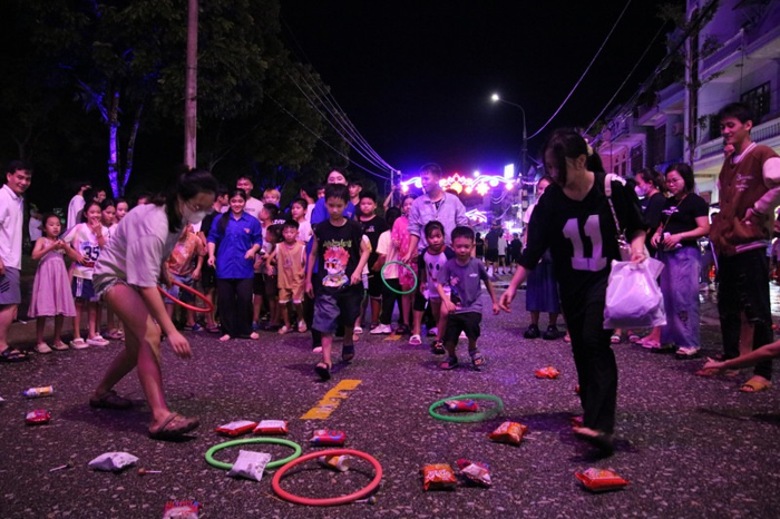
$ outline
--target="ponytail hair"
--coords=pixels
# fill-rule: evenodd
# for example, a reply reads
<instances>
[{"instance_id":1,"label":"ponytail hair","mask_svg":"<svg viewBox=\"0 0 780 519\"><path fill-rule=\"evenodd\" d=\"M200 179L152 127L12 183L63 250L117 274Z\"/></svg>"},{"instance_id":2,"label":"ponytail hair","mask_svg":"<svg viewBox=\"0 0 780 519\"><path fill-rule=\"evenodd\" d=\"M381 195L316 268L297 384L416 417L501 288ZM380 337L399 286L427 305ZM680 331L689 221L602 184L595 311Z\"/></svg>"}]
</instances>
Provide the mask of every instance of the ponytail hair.
<instances>
[{"instance_id":1,"label":"ponytail hair","mask_svg":"<svg viewBox=\"0 0 780 519\"><path fill-rule=\"evenodd\" d=\"M174 233L180 232L183 227L181 217L178 213L178 197L186 201L191 199L201 193L210 193L215 194L217 190L217 181L208 170L194 168L190 169L183 167L177 176L176 181L167 191L165 194L159 194L153 197L149 202L159 206L164 206L168 220L169 232Z\"/></svg>"}]
</instances>

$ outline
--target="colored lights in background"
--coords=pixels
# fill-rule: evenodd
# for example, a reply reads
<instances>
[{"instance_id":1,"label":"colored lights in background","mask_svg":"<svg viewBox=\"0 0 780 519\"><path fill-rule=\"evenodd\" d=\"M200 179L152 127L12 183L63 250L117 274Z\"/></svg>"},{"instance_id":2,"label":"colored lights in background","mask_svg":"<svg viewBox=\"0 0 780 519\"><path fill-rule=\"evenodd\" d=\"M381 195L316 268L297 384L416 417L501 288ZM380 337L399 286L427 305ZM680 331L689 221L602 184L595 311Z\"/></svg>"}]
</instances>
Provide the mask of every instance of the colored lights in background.
<instances>
[{"instance_id":1,"label":"colored lights in background","mask_svg":"<svg viewBox=\"0 0 780 519\"><path fill-rule=\"evenodd\" d=\"M481 196L487 195L492 188L502 186L507 190L512 190L515 186L515 180L507 175L506 170L504 176L494 175L485 175L475 170L473 177L465 176L457 172L447 177L440 179L439 185L445 190L451 190L459 194L462 193L468 195L475 193ZM417 176L401 182L401 188L404 193L408 192L411 187L422 188L421 178Z\"/></svg>"}]
</instances>

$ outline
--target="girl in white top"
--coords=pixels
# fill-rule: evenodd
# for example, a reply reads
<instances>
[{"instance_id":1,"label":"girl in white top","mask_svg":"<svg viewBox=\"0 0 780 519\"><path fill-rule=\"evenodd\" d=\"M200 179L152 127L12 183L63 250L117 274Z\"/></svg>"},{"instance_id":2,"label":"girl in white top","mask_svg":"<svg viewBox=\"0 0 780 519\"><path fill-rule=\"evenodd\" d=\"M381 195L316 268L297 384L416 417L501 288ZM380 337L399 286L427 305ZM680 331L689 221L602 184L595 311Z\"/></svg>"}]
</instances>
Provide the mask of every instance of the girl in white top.
<instances>
[{"instance_id":1,"label":"girl in white top","mask_svg":"<svg viewBox=\"0 0 780 519\"><path fill-rule=\"evenodd\" d=\"M101 250L108 242L108 228L101 224L102 212L100 202L93 201L85 205L83 214L86 221L78 224L69 230L63 237L63 241L71 246L77 260L72 269L72 279L71 286L76 305L76 312L73 325L74 337L69 346L75 349L82 349L92 346L106 346L110 343L98 333L97 325L98 299L95 294L92 283L94 265L100 254ZM81 336L81 313L86 306L88 321L88 334L86 342Z\"/></svg>"},{"instance_id":2,"label":"girl in white top","mask_svg":"<svg viewBox=\"0 0 780 519\"><path fill-rule=\"evenodd\" d=\"M193 170L180 176L175 187L166 198L155 199L149 204L136 207L121 221L114 236L95 267L94 281L96 290L123 323L126 335L124 348L113 361L90 399L91 407L125 409L132 407L132 402L117 395L113 387L135 368L152 414L149 437L162 440L176 439L196 428L200 422L195 418L187 418L170 410L165 400L162 386L160 340L162 330L175 354L183 358L191 357L192 353L188 340L179 332L167 314L162 298L157 288L163 264L173 249L184 225L200 223L214 203L217 182L207 171Z\"/></svg>"},{"instance_id":3,"label":"girl in white top","mask_svg":"<svg viewBox=\"0 0 780 519\"><path fill-rule=\"evenodd\" d=\"M111 237L116 231L120 217L119 214L119 205L124 204L122 217L126 214L128 205L122 198L115 201L111 199L106 199L101 203L102 215L102 224L108 228L108 237L110 242ZM107 331L105 334L105 339L117 340L121 340L124 336L120 325L117 324L117 320L113 312L107 308L106 311L106 325ZM99 311L97 320L98 322L98 329L100 329L100 321L101 315Z\"/></svg>"}]
</instances>

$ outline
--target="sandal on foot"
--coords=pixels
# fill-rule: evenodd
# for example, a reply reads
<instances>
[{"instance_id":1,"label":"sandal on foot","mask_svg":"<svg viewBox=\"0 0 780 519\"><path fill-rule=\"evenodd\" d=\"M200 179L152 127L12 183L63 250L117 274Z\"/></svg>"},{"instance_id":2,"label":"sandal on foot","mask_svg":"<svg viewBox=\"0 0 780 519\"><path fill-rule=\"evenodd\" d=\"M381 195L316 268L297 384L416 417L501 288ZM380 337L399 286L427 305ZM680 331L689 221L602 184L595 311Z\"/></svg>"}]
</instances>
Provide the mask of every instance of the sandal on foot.
<instances>
[{"instance_id":1,"label":"sandal on foot","mask_svg":"<svg viewBox=\"0 0 780 519\"><path fill-rule=\"evenodd\" d=\"M330 371L332 366L323 362L319 362L314 368L316 373L320 378L321 380L326 381L330 379L331 375Z\"/></svg>"},{"instance_id":2,"label":"sandal on foot","mask_svg":"<svg viewBox=\"0 0 780 519\"><path fill-rule=\"evenodd\" d=\"M437 340L432 343L431 344L431 350L433 354L440 355L445 354L446 352L445 348L443 346L443 341L439 340Z\"/></svg>"},{"instance_id":3,"label":"sandal on foot","mask_svg":"<svg viewBox=\"0 0 780 519\"><path fill-rule=\"evenodd\" d=\"M67 344L61 341L56 341L52 344L51 348L57 351L61 351L68 350L69 348Z\"/></svg>"},{"instance_id":4,"label":"sandal on foot","mask_svg":"<svg viewBox=\"0 0 780 519\"><path fill-rule=\"evenodd\" d=\"M216 334L220 332L220 326L216 324L212 324L214 325L209 325L205 328L208 333L212 333Z\"/></svg>"},{"instance_id":5,"label":"sandal on foot","mask_svg":"<svg viewBox=\"0 0 780 519\"><path fill-rule=\"evenodd\" d=\"M225 334L218 339L221 342L226 342L230 340L231 340L231 336L229 334Z\"/></svg>"},{"instance_id":6,"label":"sandal on foot","mask_svg":"<svg viewBox=\"0 0 780 519\"><path fill-rule=\"evenodd\" d=\"M89 403L90 407L107 409L122 410L131 408L133 404L131 400L121 397L114 390L110 390L99 397L91 397Z\"/></svg>"},{"instance_id":7,"label":"sandal on foot","mask_svg":"<svg viewBox=\"0 0 780 519\"><path fill-rule=\"evenodd\" d=\"M478 350L470 354L471 358L472 366L474 369L478 369L486 365L486 358Z\"/></svg>"},{"instance_id":8,"label":"sandal on foot","mask_svg":"<svg viewBox=\"0 0 780 519\"><path fill-rule=\"evenodd\" d=\"M622 338L621 336L617 334L613 334L610 338L611 345L612 344L618 344L622 343Z\"/></svg>"},{"instance_id":9,"label":"sandal on foot","mask_svg":"<svg viewBox=\"0 0 780 519\"><path fill-rule=\"evenodd\" d=\"M257 332L251 332L249 336L249 339L252 340L259 340L260 336Z\"/></svg>"},{"instance_id":10,"label":"sandal on foot","mask_svg":"<svg viewBox=\"0 0 780 519\"><path fill-rule=\"evenodd\" d=\"M458 359L455 357L448 357L447 360L439 364L439 368L443 370L451 370L457 368L459 363L458 364Z\"/></svg>"},{"instance_id":11,"label":"sandal on foot","mask_svg":"<svg viewBox=\"0 0 780 519\"><path fill-rule=\"evenodd\" d=\"M412 334L408 342L411 345L415 345L415 346L423 344L422 343L421 336L418 334Z\"/></svg>"},{"instance_id":12,"label":"sandal on foot","mask_svg":"<svg viewBox=\"0 0 780 519\"><path fill-rule=\"evenodd\" d=\"M612 435L585 427L573 427L574 434L594 447L604 456L611 456L614 452L614 447Z\"/></svg>"},{"instance_id":13,"label":"sandal on foot","mask_svg":"<svg viewBox=\"0 0 780 519\"><path fill-rule=\"evenodd\" d=\"M291 328L286 326L282 326L277 332L278 334L283 335L292 332L292 330Z\"/></svg>"},{"instance_id":14,"label":"sandal on foot","mask_svg":"<svg viewBox=\"0 0 780 519\"><path fill-rule=\"evenodd\" d=\"M771 382L762 377L758 376L754 376L743 384L740 388L740 391L744 393L755 393L764 391L770 389L772 386Z\"/></svg>"},{"instance_id":15,"label":"sandal on foot","mask_svg":"<svg viewBox=\"0 0 780 519\"><path fill-rule=\"evenodd\" d=\"M157 440L175 440L179 439L185 434L193 430L199 426L199 420L196 418L187 418L173 411L158 428L153 429L149 429L148 433L150 438Z\"/></svg>"},{"instance_id":16,"label":"sandal on foot","mask_svg":"<svg viewBox=\"0 0 780 519\"><path fill-rule=\"evenodd\" d=\"M353 361L355 354L355 349L354 344L344 344L342 347L342 361L347 363Z\"/></svg>"},{"instance_id":17,"label":"sandal on foot","mask_svg":"<svg viewBox=\"0 0 780 519\"><path fill-rule=\"evenodd\" d=\"M5 363L14 363L29 360L27 354L15 348L10 347L0 352L0 362Z\"/></svg>"}]
</instances>

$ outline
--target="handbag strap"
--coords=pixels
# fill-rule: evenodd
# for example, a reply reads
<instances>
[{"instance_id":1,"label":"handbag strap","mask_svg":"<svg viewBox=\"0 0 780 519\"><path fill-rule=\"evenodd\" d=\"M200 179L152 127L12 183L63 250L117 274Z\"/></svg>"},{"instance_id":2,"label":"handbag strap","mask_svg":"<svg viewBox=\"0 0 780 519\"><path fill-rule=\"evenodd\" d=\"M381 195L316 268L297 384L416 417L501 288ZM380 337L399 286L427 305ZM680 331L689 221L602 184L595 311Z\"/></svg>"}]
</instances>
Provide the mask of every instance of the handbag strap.
<instances>
[{"instance_id":1,"label":"handbag strap","mask_svg":"<svg viewBox=\"0 0 780 519\"><path fill-rule=\"evenodd\" d=\"M625 185L625 181L620 177L613 173L609 173L605 175L604 186L605 194L607 198L609 205L615 224L618 235L622 235L625 240L625 233L621 228L617 214L613 204L611 196L612 192L611 183L614 179L618 181Z\"/></svg>"}]
</instances>

